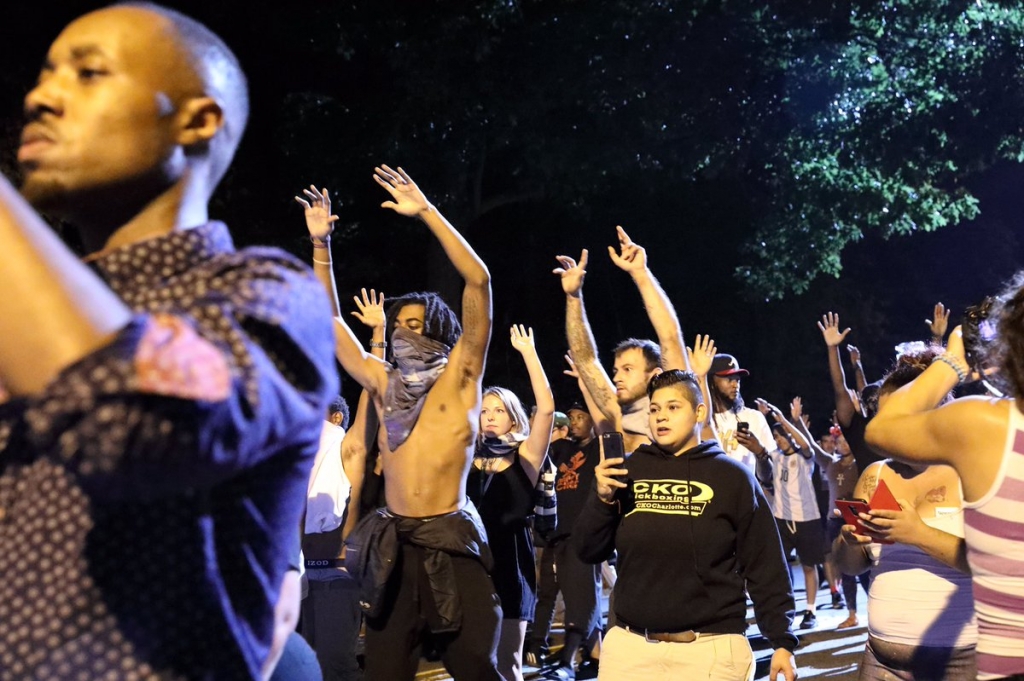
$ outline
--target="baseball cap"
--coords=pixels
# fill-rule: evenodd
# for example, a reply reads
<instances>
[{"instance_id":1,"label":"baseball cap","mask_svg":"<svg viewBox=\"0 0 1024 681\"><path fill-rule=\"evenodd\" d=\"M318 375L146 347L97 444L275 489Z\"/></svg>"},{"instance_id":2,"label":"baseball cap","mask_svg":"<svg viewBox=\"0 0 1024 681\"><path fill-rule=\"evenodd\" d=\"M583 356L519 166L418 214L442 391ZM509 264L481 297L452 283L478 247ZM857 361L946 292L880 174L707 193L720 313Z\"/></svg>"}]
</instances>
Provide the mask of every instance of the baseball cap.
<instances>
[{"instance_id":1,"label":"baseball cap","mask_svg":"<svg viewBox=\"0 0 1024 681\"><path fill-rule=\"evenodd\" d=\"M573 411L580 411L589 414L589 411L585 405L580 401L576 401L571 404L566 411L566 413Z\"/></svg>"},{"instance_id":2,"label":"baseball cap","mask_svg":"<svg viewBox=\"0 0 1024 681\"><path fill-rule=\"evenodd\" d=\"M734 356L727 354L716 354L712 362L710 373L717 376L749 376L749 371L740 367L738 361Z\"/></svg>"}]
</instances>

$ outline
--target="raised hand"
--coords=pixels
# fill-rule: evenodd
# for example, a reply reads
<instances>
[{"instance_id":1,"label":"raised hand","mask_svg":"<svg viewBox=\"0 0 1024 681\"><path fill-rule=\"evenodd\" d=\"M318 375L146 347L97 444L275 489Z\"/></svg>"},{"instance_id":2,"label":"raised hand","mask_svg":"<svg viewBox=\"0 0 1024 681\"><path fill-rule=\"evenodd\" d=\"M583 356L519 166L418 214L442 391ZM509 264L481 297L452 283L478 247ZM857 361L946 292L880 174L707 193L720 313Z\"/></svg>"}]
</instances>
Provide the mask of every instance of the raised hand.
<instances>
[{"instance_id":1,"label":"raised hand","mask_svg":"<svg viewBox=\"0 0 1024 681\"><path fill-rule=\"evenodd\" d=\"M861 354L858 348L852 344L848 344L847 349L849 353L851 364L858 364L861 360Z\"/></svg>"},{"instance_id":2,"label":"raised hand","mask_svg":"<svg viewBox=\"0 0 1024 681\"><path fill-rule=\"evenodd\" d=\"M766 416L770 415L777 421L782 421L782 415L781 410L762 398L755 398L755 402L758 409Z\"/></svg>"},{"instance_id":3,"label":"raised hand","mask_svg":"<svg viewBox=\"0 0 1024 681\"><path fill-rule=\"evenodd\" d=\"M351 313L354 316L364 325L371 328L383 328L386 321L384 306L384 296L383 291L378 295L374 289L371 289L368 296L366 288L361 288L361 296L353 296L357 309Z\"/></svg>"},{"instance_id":4,"label":"raised hand","mask_svg":"<svg viewBox=\"0 0 1024 681\"><path fill-rule=\"evenodd\" d=\"M946 352L962 361L966 367L967 362L962 333L962 327L958 324L950 334L947 343Z\"/></svg>"},{"instance_id":5,"label":"raised hand","mask_svg":"<svg viewBox=\"0 0 1024 681\"><path fill-rule=\"evenodd\" d=\"M625 271L631 273L643 271L647 266L647 258L645 249L632 241L621 226L616 226L620 252L616 253L614 247L608 246L609 255L616 266Z\"/></svg>"},{"instance_id":6,"label":"raised hand","mask_svg":"<svg viewBox=\"0 0 1024 681\"><path fill-rule=\"evenodd\" d=\"M790 403L790 411L791 417L794 423L798 423L803 419L802 398L796 395Z\"/></svg>"},{"instance_id":7,"label":"raised hand","mask_svg":"<svg viewBox=\"0 0 1024 681\"><path fill-rule=\"evenodd\" d=\"M334 229L334 224L340 217L331 214L331 203L327 187L319 190L313 185L308 189L303 189L303 194L308 198L294 197L296 202L303 206L307 228L311 237L319 241L323 241L329 238Z\"/></svg>"},{"instance_id":8,"label":"raised hand","mask_svg":"<svg viewBox=\"0 0 1024 681\"><path fill-rule=\"evenodd\" d=\"M688 355L691 369L697 376L701 378L705 377L710 370L712 362L717 351L715 341L708 335L701 336L700 334L694 336L694 343L693 348L687 348Z\"/></svg>"},{"instance_id":9,"label":"raised hand","mask_svg":"<svg viewBox=\"0 0 1024 681\"><path fill-rule=\"evenodd\" d=\"M415 217L430 208L430 204L424 194L401 167L395 170L386 165L375 167L374 180L389 192L393 200L382 202L381 207L390 209L402 215Z\"/></svg>"},{"instance_id":10,"label":"raised hand","mask_svg":"<svg viewBox=\"0 0 1024 681\"><path fill-rule=\"evenodd\" d=\"M564 293L569 296L578 296L582 288L586 272L586 267L588 260L588 250L583 248L578 265L572 257L562 255L556 256L556 259L561 266L553 270L553 273L559 275Z\"/></svg>"},{"instance_id":11,"label":"raised hand","mask_svg":"<svg viewBox=\"0 0 1024 681\"><path fill-rule=\"evenodd\" d=\"M569 369L563 370L563 374L575 378L579 380L580 377L573 359L570 352L567 352L564 356L565 360L569 366Z\"/></svg>"},{"instance_id":12,"label":"raised hand","mask_svg":"<svg viewBox=\"0 0 1024 681\"><path fill-rule=\"evenodd\" d=\"M848 328L842 331L839 330L839 315L831 312L829 312L822 317L822 321L818 322L818 326L828 347L837 347L846 337L852 329Z\"/></svg>"},{"instance_id":13,"label":"raised hand","mask_svg":"<svg viewBox=\"0 0 1024 681\"><path fill-rule=\"evenodd\" d=\"M933 338L940 340L944 337L948 327L950 312L940 301L934 305L933 319L926 319L925 322L929 327Z\"/></svg>"},{"instance_id":14,"label":"raised hand","mask_svg":"<svg viewBox=\"0 0 1024 681\"><path fill-rule=\"evenodd\" d=\"M512 325L510 331L512 347L522 354L532 353L536 353L534 335L532 327L528 328L521 325Z\"/></svg>"}]
</instances>

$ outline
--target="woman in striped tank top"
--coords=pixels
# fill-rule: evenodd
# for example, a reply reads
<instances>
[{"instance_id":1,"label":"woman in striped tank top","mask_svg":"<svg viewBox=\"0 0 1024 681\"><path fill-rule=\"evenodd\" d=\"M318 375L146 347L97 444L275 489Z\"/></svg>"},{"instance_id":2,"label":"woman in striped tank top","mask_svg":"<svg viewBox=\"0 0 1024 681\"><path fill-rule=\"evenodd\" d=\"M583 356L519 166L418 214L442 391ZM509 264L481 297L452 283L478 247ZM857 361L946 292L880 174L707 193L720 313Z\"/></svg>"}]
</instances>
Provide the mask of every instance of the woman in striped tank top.
<instances>
[{"instance_id":1,"label":"woman in striped tank top","mask_svg":"<svg viewBox=\"0 0 1024 681\"><path fill-rule=\"evenodd\" d=\"M918 379L893 394L867 427L867 443L891 456L909 462L945 463L952 466L961 477L965 503L965 532L979 632L977 648L978 679L986 681L1001 679L1024 681L1024 414L1020 413L1024 405L1024 273L1019 273L1009 289L997 301L998 332L992 348L998 379L1005 387L1010 399L975 396L961 398L939 406L943 397L969 374L960 326L950 335L947 348Z\"/></svg>"}]
</instances>

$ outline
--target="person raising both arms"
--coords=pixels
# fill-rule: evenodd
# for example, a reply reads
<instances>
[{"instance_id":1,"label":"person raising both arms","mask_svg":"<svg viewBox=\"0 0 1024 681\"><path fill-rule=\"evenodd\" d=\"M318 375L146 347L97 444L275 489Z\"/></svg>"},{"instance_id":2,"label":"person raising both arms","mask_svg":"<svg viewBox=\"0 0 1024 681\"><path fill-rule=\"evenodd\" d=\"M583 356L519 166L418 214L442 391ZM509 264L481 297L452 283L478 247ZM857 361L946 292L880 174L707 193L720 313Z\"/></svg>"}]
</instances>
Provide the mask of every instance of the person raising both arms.
<instances>
[{"instance_id":1,"label":"person raising both arms","mask_svg":"<svg viewBox=\"0 0 1024 681\"><path fill-rule=\"evenodd\" d=\"M374 179L392 197L381 206L424 222L463 279L462 324L436 294L422 311L417 332L399 324L391 329L386 362L364 351L342 316L336 316L337 355L345 371L367 391L383 426L378 437L386 483L386 507L366 516L347 541L347 565L359 583L366 621L366 678L372 681L398 681L415 678L424 636L431 635L445 665L455 679L502 679L496 668L496 651L502 612L489 574L493 562L480 516L466 494L467 475L475 452L481 402L481 383L491 328L490 272L470 246L430 202L405 171L384 166L375 168ZM329 238L337 217L332 215L326 192L307 200L306 223L313 243L315 272L333 289ZM407 304L397 313L413 312Z\"/></svg>"},{"instance_id":2,"label":"person raising both arms","mask_svg":"<svg viewBox=\"0 0 1024 681\"><path fill-rule=\"evenodd\" d=\"M631 451L644 442L650 442L651 434L648 429L646 387L652 377L664 369L689 369L682 332L674 309L666 294L648 267L646 250L632 241L620 225L616 228L620 249L617 254L613 247L607 248L613 263L633 278L658 338L658 343L644 339L630 338L619 343L614 350L614 373L610 379L599 361L596 345L583 302L582 291L589 252L584 248L578 263L569 256L556 256L560 266L552 272L559 275L566 298L566 333L573 359L586 388L599 410L601 421L595 425L599 432L615 431L624 433L626 451Z\"/></svg>"}]
</instances>

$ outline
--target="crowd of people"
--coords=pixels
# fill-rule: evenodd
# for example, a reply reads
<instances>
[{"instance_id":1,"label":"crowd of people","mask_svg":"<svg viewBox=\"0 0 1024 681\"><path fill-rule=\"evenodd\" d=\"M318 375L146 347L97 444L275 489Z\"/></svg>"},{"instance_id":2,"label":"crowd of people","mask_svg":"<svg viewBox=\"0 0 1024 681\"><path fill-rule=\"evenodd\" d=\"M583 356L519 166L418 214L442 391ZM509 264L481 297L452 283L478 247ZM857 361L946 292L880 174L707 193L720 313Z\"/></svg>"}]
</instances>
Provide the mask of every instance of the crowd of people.
<instances>
[{"instance_id":1,"label":"crowd of people","mask_svg":"<svg viewBox=\"0 0 1024 681\"><path fill-rule=\"evenodd\" d=\"M225 224L208 220L208 200L230 164L248 116L247 81L229 47L199 22L155 4L129 3L92 12L71 23L54 42L25 106L28 120L17 156L25 179L19 192L0 177L0 240L7 248L0 281L0 397L0 679L413 679L424 654L436 655L456 680L522 680L525 660L548 678L753 680L756 663L746 635L748 602L771 651L769 678L796 680L797 630L815 630L821 575L835 607L849 610L839 628L857 627L857 584L868 593L868 638L859 667L860 679L1024 679L1024 276L1009 283L987 312L992 334L949 326L949 311L937 304L928 341L903 345L880 380L868 384L857 349L847 345L856 387L848 387L841 348L850 332L831 311L818 322L834 399L815 436L800 396L784 410L760 398L749 407L739 389L749 371L704 334L687 346L672 302L649 268L646 251L619 226L609 257L635 284L657 339L630 337L614 346L611 375L600 361L583 296L589 254L557 257L554 272L566 298L564 326L513 325L508 342L522 357L532 395L483 384L492 332L491 273L478 254L401 167L378 166L371 176L388 196L382 208L423 223L464 283L458 313L436 292L414 292L386 301L378 281L353 296L355 311L344 315L334 275L330 194L312 185L299 196L311 245L310 265L271 248L235 250ZM579 392L555 398L537 350L544 343L562 347ZM89 254L83 262L61 243L36 211L76 224ZM363 389L353 414L338 396L335 360ZM565 645L548 654L557 593L564 599ZM792 552L802 568L806 606L798 613L787 560ZM613 586L606 618L602 606L602 581ZM366 348L346 320L369 328Z\"/></svg>"}]
</instances>

